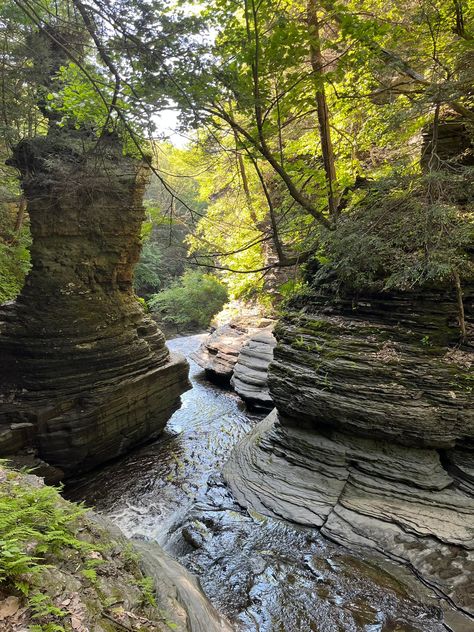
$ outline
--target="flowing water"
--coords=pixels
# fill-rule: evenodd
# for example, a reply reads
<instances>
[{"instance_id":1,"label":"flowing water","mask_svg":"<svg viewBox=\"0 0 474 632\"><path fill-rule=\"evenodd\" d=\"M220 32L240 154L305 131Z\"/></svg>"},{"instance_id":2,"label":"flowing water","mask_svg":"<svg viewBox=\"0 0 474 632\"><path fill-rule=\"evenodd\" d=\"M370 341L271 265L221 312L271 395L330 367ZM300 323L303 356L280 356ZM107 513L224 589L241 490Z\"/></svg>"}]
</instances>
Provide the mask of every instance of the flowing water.
<instances>
[{"instance_id":1,"label":"flowing water","mask_svg":"<svg viewBox=\"0 0 474 632\"><path fill-rule=\"evenodd\" d=\"M220 470L234 444L262 418L250 413L234 393L210 384L196 364L190 361L193 389L182 396L182 408L174 414L159 440L100 470L78 480L66 491L69 498L83 501L114 521L127 535L156 540L199 577L206 593L216 607L230 619L241 632L438 632L447 630L440 621L440 610L433 604L414 600L387 567L385 571L372 559L359 556L327 541L314 530L300 528L243 510L237 505L220 477ZM187 356L199 346L203 335L178 338L169 342L169 347Z\"/></svg>"}]
</instances>

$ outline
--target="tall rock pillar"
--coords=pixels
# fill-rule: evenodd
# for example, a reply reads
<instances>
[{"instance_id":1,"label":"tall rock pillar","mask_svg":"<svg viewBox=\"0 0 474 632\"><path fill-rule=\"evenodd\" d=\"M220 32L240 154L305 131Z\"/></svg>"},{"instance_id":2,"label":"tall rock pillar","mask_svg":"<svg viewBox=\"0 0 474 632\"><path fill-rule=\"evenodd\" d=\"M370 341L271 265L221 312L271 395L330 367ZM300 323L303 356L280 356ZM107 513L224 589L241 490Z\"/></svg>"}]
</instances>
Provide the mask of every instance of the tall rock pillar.
<instances>
[{"instance_id":1,"label":"tall rock pillar","mask_svg":"<svg viewBox=\"0 0 474 632\"><path fill-rule=\"evenodd\" d=\"M0 316L0 385L3 401L0 407L0 456L29 450L67 474L87 469L123 453L133 446L157 435L180 404L180 394L189 388L187 362L182 358L169 353L162 334L137 301L132 288L133 271L140 254L140 229L144 216L142 198L147 178L147 167L124 155L120 144L113 136L97 140L81 132L60 130L45 137L20 142L9 162L20 171L23 190L28 202L33 242L31 251L32 267L18 300L4 307Z\"/></svg>"}]
</instances>

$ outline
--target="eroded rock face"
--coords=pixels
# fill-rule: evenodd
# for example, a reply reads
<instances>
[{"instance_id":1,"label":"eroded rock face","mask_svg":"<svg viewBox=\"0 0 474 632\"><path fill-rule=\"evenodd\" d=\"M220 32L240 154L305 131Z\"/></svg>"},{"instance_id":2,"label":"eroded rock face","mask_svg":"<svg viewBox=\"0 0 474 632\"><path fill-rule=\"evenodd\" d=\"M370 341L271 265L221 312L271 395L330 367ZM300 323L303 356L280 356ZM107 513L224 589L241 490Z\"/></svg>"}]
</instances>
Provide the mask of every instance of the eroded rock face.
<instances>
[{"instance_id":1,"label":"eroded rock face","mask_svg":"<svg viewBox=\"0 0 474 632\"><path fill-rule=\"evenodd\" d=\"M319 529L331 539L352 549L367 548L383 553L395 561L405 563L437 594L446 598L460 609L474 614L474 497L456 486L455 480L442 466L439 453L434 450L412 448L330 431L323 435L290 425L293 421L278 416L275 410L245 438L234 452L225 469L225 475L239 503L262 513Z\"/></svg>"},{"instance_id":2,"label":"eroded rock face","mask_svg":"<svg viewBox=\"0 0 474 632\"><path fill-rule=\"evenodd\" d=\"M268 327L273 321L263 318L250 320L237 318L226 324L217 327L205 340L197 351L191 355L192 359L205 370L209 378L217 383L229 384L240 353L248 341L263 328Z\"/></svg>"},{"instance_id":3,"label":"eroded rock face","mask_svg":"<svg viewBox=\"0 0 474 632\"><path fill-rule=\"evenodd\" d=\"M324 295L306 300L279 322L274 332L278 341L270 371L270 388L277 407L285 415L306 421L314 428L327 426L358 435L380 438L411 446L445 448L454 447L457 442L474 437L474 414L472 380L474 361L474 346L471 332L471 343L458 350L459 333L455 297L448 292L426 292L418 295L374 296L354 301L349 298L336 300ZM474 293L472 288L465 291L466 318L472 322L474 311Z\"/></svg>"},{"instance_id":4,"label":"eroded rock face","mask_svg":"<svg viewBox=\"0 0 474 632\"><path fill-rule=\"evenodd\" d=\"M132 288L133 271L140 252L140 227L145 215L141 202L148 172L134 160L123 156L120 144L113 138L96 141L79 132L69 132L21 142L9 162L20 170L24 192L28 202L33 243L31 251L32 267L23 290L16 302L2 308L0 335L2 357L0 373L3 401L0 422L0 454L10 454L27 449L35 450L42 459L68 473L89 468L124 452L134 445L159 433L172 413L180 404L180 394L188 388L187 365L182 357L170 356L162 334L137 301Z\"/></svg>"},{"instance_id":5,"label":"eroded rock face","mask_svg":"<svg viewBox=\"0 0 474 632\"><path fill-rule=\"evenodd\" d=\"M271 327L257 332L244 344L238 356L230 383L239 396L252 408L272 410L273 406L273 401L270 395L268 385L268 367L273 358L273 352L276 342Z\"/></svg>"},{"instance_id":6,"label":"eroded rock face","mask_svg":"<svg viewBox=\"0 0 474 632\"><path fill-rule=\"evenodd\" d=\"M296 303L274 330L278 343L270 369L270 392L278 408L235 448L224 475L240 503L265 514L319 529L332 540L350 547L371 548L410 568L441 597L461 610L465 630L474 624L465 613L474 613L474 496L473 492L474 428L472 319L474 312L472 288L465 291L465 307L471 341L460 348L455 299L447 292L427 292L418 295L372 296L356 302L318 294Z\"/></svg>"}]
</instances>

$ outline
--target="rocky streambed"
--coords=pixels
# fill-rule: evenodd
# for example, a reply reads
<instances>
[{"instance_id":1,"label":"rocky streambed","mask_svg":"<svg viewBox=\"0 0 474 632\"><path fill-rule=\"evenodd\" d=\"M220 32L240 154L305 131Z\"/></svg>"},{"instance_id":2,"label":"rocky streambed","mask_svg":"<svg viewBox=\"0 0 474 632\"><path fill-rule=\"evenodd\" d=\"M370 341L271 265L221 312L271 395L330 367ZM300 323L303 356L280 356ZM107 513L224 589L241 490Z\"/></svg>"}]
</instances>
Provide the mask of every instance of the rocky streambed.
<instances>
[{"instance_id":1,"label":"rocky streambed","mask_svg":"<svg viewBox=\"0 0 474 632\"><path fill-rule=\"evenodd\" d=\"M264 416L247 412L236 393L208 382L202 369L190 360L193 389L182 396L183 406L172 417L160 439L99 471L86 475L69 486L67 496L75 500L83 500L117 524L127 535L157 542L197 576L211 601L236 629L245 632L440 632L447 629L468 631L443 616L439 600L403 567L374 551L363 553L332 543L315 529L285 522L251 508L244 511L222 479L221 472L234 445L255 428ZM203 336L191 336L170 341L170 348L189 357L200 346Z\"/></svg>"}]
</instances>

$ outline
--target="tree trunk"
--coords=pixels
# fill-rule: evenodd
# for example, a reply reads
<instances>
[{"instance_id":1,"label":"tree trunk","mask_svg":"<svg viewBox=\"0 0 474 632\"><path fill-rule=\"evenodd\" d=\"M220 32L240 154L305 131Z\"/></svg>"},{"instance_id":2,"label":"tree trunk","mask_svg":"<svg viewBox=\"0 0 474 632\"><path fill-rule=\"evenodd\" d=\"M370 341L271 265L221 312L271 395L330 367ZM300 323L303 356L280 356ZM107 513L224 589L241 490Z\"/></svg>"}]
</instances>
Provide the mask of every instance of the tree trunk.
<instances>
[{"instance_id":1,"label":"tree trunk","mask_svg":"<svg viewBox=\"0 0 474 632\"><path fill-rule=\"evenodd\" d=\"M323 159L327 185L328 189L328 206L330 215L335 218L337 211L337 203L335 197L335 192L336 174L334 156L329 123L329 112L324 85L321 79L324 73L324 64L320 46L319 31L318 6L316 0L308 0L307 9L307 16L308 30L310 38L310 51L311 63L317 87L316 90L316 101Z\"/></svg>"}]
</instances>

